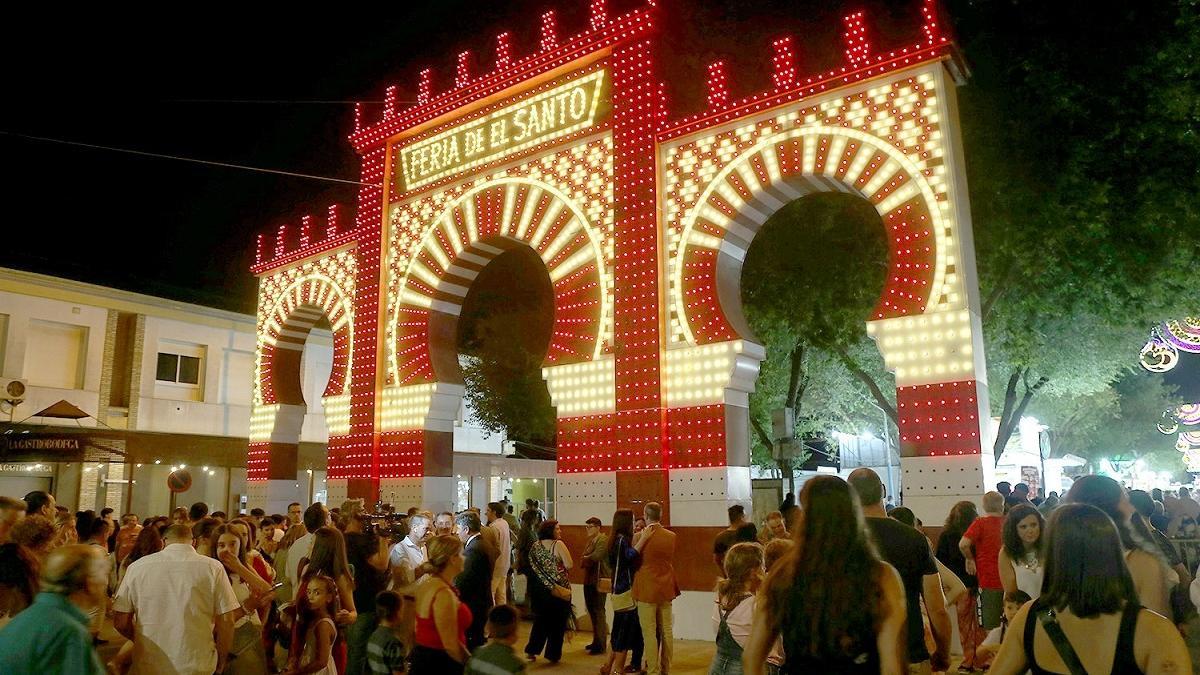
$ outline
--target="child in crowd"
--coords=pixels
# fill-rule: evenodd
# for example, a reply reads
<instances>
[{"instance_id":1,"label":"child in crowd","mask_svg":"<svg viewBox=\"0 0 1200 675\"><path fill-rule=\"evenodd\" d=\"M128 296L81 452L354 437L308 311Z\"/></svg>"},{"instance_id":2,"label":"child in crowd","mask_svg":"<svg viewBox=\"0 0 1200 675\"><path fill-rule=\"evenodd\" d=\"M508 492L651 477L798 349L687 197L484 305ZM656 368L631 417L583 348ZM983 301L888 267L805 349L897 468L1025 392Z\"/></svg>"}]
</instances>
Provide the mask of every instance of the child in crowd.
<instances>
[{"instance_id":1,"label":"child in crowd","mask_svg":"<svg viewBox=\"0 0 1200 675\"><path fill-rule=\"evenodd\" d=\"M405 671L406 650L398 634L400 626L403 598L396 591L385 590L376 595L376 610L379 621L379 625L369 639L367 650L368 670L371 674L386 675L396 675Z\"/></svg>"},{"instance_id":2,"label":"child in crowd","mask_svg":"<svg viewBox=\"0 0 1200 675\"><path fill-rule=\"evenodd\" d=\"M338 675L333 656L333 645L337 635L337 629L332 617L337 615L339 607L339 593L335 580L319 573L307 582L306 597L302 599L299 609L300 635L302 639L300 663L289 663L289 668L284 675Z\"/></svg>"},{"instance_id":3,"label":"child in crowd","mask_svg":"<svg viewBox=\"0 0 1200 675\"><path fill-rule=\"evenodd\" d=\"M517 640L518 615L514 607L506 604L493 607L488 615L487 630L490 639L487 644L477 649L467 661L464 675L494 675L500 672L514 674L526 672L524 661L516 656L513 647Z\"/></svg>"},{"instance_id":4,"label":"child in crowd","mask_svg":"<svg viewBox=\"0 0 1200 675\"><path fill-rule=\"evenodd\" d=\"M990 631L986 638L977 649L977 660L982 663L989 663L999 650L1005 638L1006 631L1008 626L1022 606L1033 599L1026 592L1018 590L1005 593L1004 600L1003 617L1000 625Z\"/></svg>"}]
</instances>

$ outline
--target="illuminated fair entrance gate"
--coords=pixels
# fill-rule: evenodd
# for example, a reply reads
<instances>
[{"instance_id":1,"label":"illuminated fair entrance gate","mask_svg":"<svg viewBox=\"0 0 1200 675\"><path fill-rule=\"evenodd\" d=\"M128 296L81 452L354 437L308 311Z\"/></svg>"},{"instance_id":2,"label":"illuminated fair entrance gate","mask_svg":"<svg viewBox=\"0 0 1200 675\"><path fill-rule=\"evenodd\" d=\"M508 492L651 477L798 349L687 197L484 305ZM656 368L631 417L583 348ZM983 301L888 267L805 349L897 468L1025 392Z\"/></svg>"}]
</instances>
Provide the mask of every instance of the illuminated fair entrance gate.
<instances>
[{"instance_id":1,"label":"illuminated fair entrance gate","mask_svg":"<svg viewBox=\"0 0 1200 675\"><path fill-rule=\"evenodd\" d=\"M616 507L660 500L679 537L680 555L702 560L731 503L750 503L748 401L764 354L743 320L739 291L742 260L762 224L784 204L819 191L859 194L875 206L888 233L890 273L867 327L896 377L905 502L926 518L940 518L961 496L976 497L985 484L980 450L987 405L975 266L955 100L956 54L939 30L931 0L914 0L925 19L920 37L893 52L872 54L861 13L846 16L846 66L809 77L797 73L791 39L774 42L772 89L742 99L731 96L723 63L708 67L708 110L679 120L667 115L663 85L653 71L655 5L610 17L602 0L593 0L589 30L560 40L552 11L542 16L540 50L518 59L507 33L498 36L493 68L473 73L471 53L460 54L453 86L435 94L431 70L420 72L416 106L398 110L396 87L388 87L383 119L368 125L359 114L350 140L364 160L355 226L342 233L334 212L322 238L304 221L297 245L282 227L272 253L259 246L260 342L250 473L256 499L274 504L292 497L285 484L295 471L290 398L280 387L291 351L314 312L326 312L335 328L335 372L324 400L329 429L329 497L394 495L398 506L446 507L454 498L452 427L464 389L453 342L460 307L476 276L491 260L512 247L529 246L543 259L554 287L554 332L543 371L558 415L557 516L573 527L595 514L606 520ZM706 564L680 565L681 583L688 590L710 592L716 569Z\"/></svg>"}]
</instances>

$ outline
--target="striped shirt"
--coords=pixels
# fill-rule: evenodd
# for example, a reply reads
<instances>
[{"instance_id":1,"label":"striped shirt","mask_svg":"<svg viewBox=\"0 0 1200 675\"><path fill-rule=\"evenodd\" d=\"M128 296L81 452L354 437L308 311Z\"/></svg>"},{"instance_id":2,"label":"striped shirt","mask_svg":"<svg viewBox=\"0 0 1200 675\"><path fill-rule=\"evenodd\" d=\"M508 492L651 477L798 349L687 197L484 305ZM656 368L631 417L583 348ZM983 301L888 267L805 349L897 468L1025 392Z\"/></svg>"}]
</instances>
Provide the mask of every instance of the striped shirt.
<instances>
[{"instance_id":1,"label":"striped shirt","mask_svg":"<svg viewBox=\"0 0 1200 675\"><path fill-rule=\"evenodd\" d=\"M403 644L396 635L392 627L379 625L370 638L367 647L368 672L373 674L388 675L405 670L405 649Z\"/></svg>"},{"instance_id":2,"label":"striped shirt","mask_svg":"<svg viewBox=\"0 0 1200 675\"><path fill-rule=\"evenodd\" d=\"M464 675L501 675L522 674L526 672L525 663L516 657L513 649L510 645L492 640L474 651L465 666Z\"/></svg>"}]
</instances>

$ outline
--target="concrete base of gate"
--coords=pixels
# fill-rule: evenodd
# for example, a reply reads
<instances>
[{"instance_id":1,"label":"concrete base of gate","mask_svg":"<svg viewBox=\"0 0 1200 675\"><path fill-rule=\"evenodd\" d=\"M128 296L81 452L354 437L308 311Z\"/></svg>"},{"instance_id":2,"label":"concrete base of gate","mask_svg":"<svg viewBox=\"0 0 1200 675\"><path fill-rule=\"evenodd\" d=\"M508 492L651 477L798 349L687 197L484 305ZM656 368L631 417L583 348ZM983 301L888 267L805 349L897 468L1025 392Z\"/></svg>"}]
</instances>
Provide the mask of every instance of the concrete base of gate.
<instances>
[{"instance_id":1,"label":"concrete base of gate","mask_svg":"<svg viewBox=\"0 0 1200 675\"><path fill-rule=\"evenodd\" d=\"M714 641L716 636L711 617L714 597L712 592L692 591L683 591L679 597L675 599L672 606L673 616L673 635L676 640L692 640L710 642ZM586 622L587 629L582 628L578 635L590 639L590 622L586 612L582 584L572 584L572 605L578 622ZM605 603L609 627L613 625L613 608L610 600Z\"/></svg>"},{"instance_id":2,"label":"concrete base of gate","mask_svg":"<svg viewBox=\"0 0 1200 675\"><path fill-rule=\"evenodd\" d=\"M305 499L304 491L297 480L281 480L275 479L264 481L248 481L247 486L247 509L262 508L269 514L283 514L287 513L288 504L295 502L304 503Z\"/></svg>"},{"instance_id":3,"label":"concrete base of gate","mask_svg":"<svg viewBox=\"0 0 1200 675\"><path fill-rule=\"evenodd\" d=\"M599 517L608 527L618 506L617 501L616 472L592 472L590 473L558 473L556 481L556 493L555 516L558 521L565 526L582 526L589 517ZM519 511L524 505L516 505Z\"/></svg>"},{"instance_id":4,"label":"concrete base of gate","mask_svg":"<svg viewBox=\"0 0 1200 675\"><path fill-rule=\"evenodd\" d=\"M965 501L979 503L989 484L982 454L923 457L901 457L903 496L903 505L911 509L926 526L940 526L956 502Z\"/></svg>"},{"instance_id":5,"label":"concrete base of gate","mask_svg":"<svg viewBox=\"0 0 1200 675\"><path fill-rule=\"evenodd\" d=\"M670 527L728 527L728 508L736 504L741 504L749 515L753 513L752 492L749 467L725 466L724 467L673 469L669 471Z\"/></svg>"},{"instance_id":6,"label":"concrete base of gate","mask_svg":"<svg viewBox=\"0 0 1200 675\"><path fill-rule=\"evenodd\" d=\"M415 506L436 514L443 511L455 512L458 484L454 476L424 476L426 477L388 478L380 479L380 497L383 502L391 504L399 513Z\"/></svg>"}]
</instances>

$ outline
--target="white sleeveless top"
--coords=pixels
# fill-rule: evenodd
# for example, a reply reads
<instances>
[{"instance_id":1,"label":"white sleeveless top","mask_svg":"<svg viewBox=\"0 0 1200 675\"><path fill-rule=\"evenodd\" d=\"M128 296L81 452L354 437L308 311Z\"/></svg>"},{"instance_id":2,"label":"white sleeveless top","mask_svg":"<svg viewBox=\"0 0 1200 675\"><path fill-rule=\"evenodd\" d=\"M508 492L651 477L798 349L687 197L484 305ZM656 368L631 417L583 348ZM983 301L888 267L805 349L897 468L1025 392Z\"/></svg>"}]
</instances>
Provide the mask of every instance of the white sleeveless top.
<instances>
[{"instance_id":1,"label":"white sleeveless top","mask_svg":"<svg viewBox=\"0 0 1200 675\"><path fill-rule=\"evenodd\" d=\"M1014 560L1010 561L1015 573L1016 584L1018 589L1028 594L1031 599L1037 599L1040 595L1044 574L1044 566L1035 556L1033 566Z\"/></svg>"},{"instance_id":2,"label":"white sleeveless top","mask_svg":"<svg viewBox=\"0 0 1200 675\"><path fill-rule=\"evenodd\" d=\"M315 660L316 640L316 626L322 622L329 622L334 628L336 634L336 625L331 618L326 617L321 619L310 627L306 636L305 644L301 661L301 665L306 665ZM338 675L334 658L331 650L329 657L325 665L321 670L317 671L314 675Z\"/></svg>"},{"instance_id":3,"label":"white sleeveless top","mask_svg":"<svg viewBox=\"0 0 1200 675\"><path fill-rule=\"evenodd\" d=\"M237 573L231 573L229 576L235 595L239 603L244 605L251 595L251 591L249 587L240 577ZM257 626L263 625L257 611L253 611L247 613L235 623L235 627L241 626L244 623L249 622Z\"/></svg>"}]
</instances>

